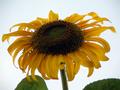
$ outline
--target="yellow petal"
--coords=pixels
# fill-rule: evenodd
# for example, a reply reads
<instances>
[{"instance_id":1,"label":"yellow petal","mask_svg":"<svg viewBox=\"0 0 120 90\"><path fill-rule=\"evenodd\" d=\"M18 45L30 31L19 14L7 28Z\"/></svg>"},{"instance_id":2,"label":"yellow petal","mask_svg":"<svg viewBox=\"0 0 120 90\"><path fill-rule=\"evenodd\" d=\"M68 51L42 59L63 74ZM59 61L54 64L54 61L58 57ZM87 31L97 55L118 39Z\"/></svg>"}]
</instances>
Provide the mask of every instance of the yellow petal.
<instances>
[{"instance_id":1,"label":"yellow petal","mask_svg":"<svg viewBox=\"0 0 120 90\"><path fill-rule=\"evenodd\" d=\"M45 24L49 22L49 20L45 18L42 18L38 17L37 20L38 21L42 24L41 25Z\"/></svg>"},{"instance_id":2,"label":"yellow petal","mask_svg":"<svg viewBox=\"0 0 120 90\"><path fill-rule=\"evenodd\" d=\"M21 53L23 54L19 57L18 62L20 68L24 73L25 71L25 70L29 64L31 60L31 59L33 56L33 54L28 52L24 52L26 53ZM26 64L26 68L24 68L24 65ZM27 64L25 63L27 62Z\"/></svg>"},{"instance_id":3,"label":"yellow petal","mask_svg":"<svg viewBox=\"0 0 120 90\"><path fill-rule=\"evenodd\" d=\"M85 53L83 51L83 53L79 51L77 52L75 52L75 56L78 57L79 61L80 60L81 65L83 65L85 67L93 67L93 63L90 61L89 60Z\"/></svg>"},{"instance_id":4,"label":"yellow petal","mask_svg":"<svg viewBox=\"0 0 120 90\"><path fill-rule=\"evenodd\" d=\"M102 60L103 59L104 61L105 57L104 58L105 54L105 51L103 47L97 44L90 42L85 42L84 46L88 48L90 51L94 53L98 56L99 60Z\"/></svg>"},{"instance_id":5,"label":"yellow petal","mask_svg":"<svg viewBox=\"0 0 120 90\"><path fill-rule=\"evenodd\" d=\"M82 20L78 23L77 24L78 26L82 26L91 20L92 19L87 19L89 20Z\"/></svg>"},{"instance_id":6,"label":"yellow petal","mask_svg":"<svg viewBox=\"0 0 120 90\"><path fill-rule=\"evenodd\" d=\"M98 59L98 60L102 61L100 60L107 60L106 56L105 58L105 54L102 50L104 49L102 47L101 49L99 48L93 47L86 44L84 47L88 48L86 49L88 50L96 55ZM102 51L102 52L101 53L101 51Z\"/></svg>"},{"instance_id":7,"label":"yellow petal","mask_svg":"<svg viewBox=\"0 0 120 90\"><path fill-rule=\"evenodd\" d=\"M93 18L91 19L93 19L97 20L102 19L98 14L94 12L91 12L87 14ZM106 18L102 18L106 20L106 21L110 21L110 20Z\"/></svg>"},{"instance_id":8,"label":"yellow petal","mask_svg":"<svg viewBox=\"0 0 120 90\"><path fill-rule=\"evenodd\" d=\"M77 74L80 69L80 64L82 63L75 61L74 70L74 74Z\"/></svg>"},{"instance_id":9,"label":"yellow petal","mask_svg":"<svg viewBox=\"0 0 120 90\"><path fill-rule=\"evenodd\" d=\"M70 81L74 79L74 65L73 61L71 57L67 55L68 56L63 57L65 58L66 70L69 82Z\"/></svg>"},{"instance_id":10,"label":"yellow petal","mask_svg":"<svg viewBox=\"0 0 120 90\"><path fill-rule=\"evenodd\" d=\"M106 26L102 27L96 27L89 29L83 31L83 32L85 36L85 37L98 36L103 32L107 30L111 30L112 32L116 32L115 31L114 27L111 27Z\"/></svg>"},{"instance_id":11,"label":"yellow petal","mask_svg":"<svg viewBox=\"0 0 120 90\"><path fill-rule=\"evenodd\" d=\"M104 55L103 57L104 58L99 61L108 61L110 59L108 57Z\"/></svg>"},{"instance_id":12,"label":"yellow petal","mask_svg":"<svg viewBox=\"0 0 120 90\"><path fill-rule=\"evenodd\" d=\"M49 20L50 22L58 20L59 17L57 13L55 13L51 10L49 13Z\"/></svg>"},{"instance_id":13,"label":"yellow petal","mask_svg":"<svg viewBox=\"0 0 120 90\"><path fill-rule=\"evenodd\" d=\"M94 70L94 68L93 67L89 67L88 70L89 70L88 75L88 77L92 75Z\"/></svg>"},{"instance_id":14,"label":"yellow petal","mask_svg":"<svg viewBox=\"0 0 120 90\"><path fill-rule=\"evenodd\" d=\"M74 65L74 75L77 74L80 68L80 63L81 65L80 60L78 57L78 55L77 57L75 53L71 53L71 54L68 55L72 58Z\"/></svg>"},{"instance_id":15,"label":"yellow petal","mask_svg":"<svg viewBox=\"0 0 120 90\"><path fill-rule=\"evenodd\" d=\"M46 73L46 66L45 68L46 61L46 57L45 55L43 60L42 58L42 60L38 68L38 69L41 74L43 78L47 80L51 78L47 76Z\"/></svg>"},{"instance_id":16,"label":"yellow petal","mask_svg":"<svg viewBox=\"0 0 120 90\"><path fill-rule=\"evenodd\" d=\"M36 68L38 68L40 64L40 63L43 58L41 58L42 56L38 54L37 54L33 63L31 61L31 74L33 79L35 80L36 79L35 76L35 72Z\"/></svg>"},{"instance_id":17,"label":"yellow petal","mask_svg":"<svg viewBox=\"0 0 120 90\"><path fill-rule=\"evenodd\" d=\"M5 34L2 36L2 40L4 43L4 41L9 39L10 37L15 36L31 36L33 34L31 32L23 31L14 31L16 32L7 33L9 34Z\"/></svg>"},{"instance_id":18,"label":"yellow petal","mask_svg":"<svg viewBox=\"0 0 120 90\"><path fill-rule=\"evenodd\" d=\"M110 21L106 18L100 18L96 17L95 19L94 17L95 21L94 22L87 24L80 25L80 27L84 29L84 28L93 27L99 25L98 23L103 23L103 21ZM91 20L93 20L92 18Z\"/></svg>"},{"instance_id":19,"label":"yellow petal","mask_svg":"<svg viewBox=\"0 0 120 90\"><path fill-rule=\"evenodd\" d=\"M31 54L31 58L29 58L29 63L28 68L27 75L29 75L29 71L33 68L33 63L35 62L37 54L36 52L32 52ZM32 77L35 81L36 79L33 73L31 71Z\"/></svg>"},{"instance_id":20,"label":"yellow petal","mask_svg":"<svg viewBox=\"0 0 120 90\"><path fill-rule=\"evenodd\" d=\"M22 65L24 58L23 60L24 56L25 55L21 55L18 60L18 64L20 69L22 69ZM13 63L14 65L14 60Z\"/></svg>"},{"instance_id":21,"label":"yellow petal","mask_svg":"<svg viewBox=\"0 0 120 90\"><path fill-rule=\"evenodd\" d=\"M18 47L14 52L12 58L13 56L13 61L14 61L19 52L24 48L28 46L20 46L22 47Z\"/></svg>"},{"instance_id":22,"label":"yellow petal","mask_svg":"<svg viewBox=\"0 0 120 90\"><path fill-rule=\"evenodd\" d=\"M89 58L90 61L92 61L95 67L96 68L97 68L101 67L100 63L98 59L94 53L90 52L88 48L82 47L81 46L80 51L85 53Z\"/></svg>"},{"instance_id":23,"label":"yellow petal","mask_svg":"<svg viewBox=\"0 0 120 90\"><path fill-rule=\"evenodd\" d=\"M53 55L50 63L52 64L49 64L49 65L51 69L51 75L52 79L58 79L58 73L59 67L58 60L58 56L54 55L54 57Z\"/></svg>"},{"instance_id":24,"label":"yellow petal","mask_svg":"<svg viewBox=\"0 0 120 90\"><path fill-rule=\"evenodd\" d=\"M64 21L71 22L71 23L75 23L81 20L85 17L85 15L81 15L74 13L76 14L72 14L71 16L65 18Z\"/></svg>"},{"instance_id":25,"label":"yellow petal","mask_svg":"<svg viewBox=\"0 0 120 90\"><path fill-rule=\"evenodd\" d=\"M10 32L14 27L18 27L18 31L22 31L20 30L24 31L27 30L25 31L30 31L32 28L32 30L36 30L36 29L40 28L41 25L45 23L43 23L44 21L44 20L40 18L37 18L37 19L28 23L21 23L14 25L10 28Z\"/></svg>"},{"instance_id":26,"label":"yellow petal","mask_svg":"<svg viewBox=\"0 0 120 90\"><path fill-rule=\"evenodd\" d=\"M35 30L39 29L42 24L43 23L39 22L37 19L33 21L28 24L32 27L27 27Z\"/></svg>"},{"instance_id":27,"label":"yellow petal","mask_svg":"<svg viewBox=\"0 0 120 90\"><path fill-rule=\"evenodd\" d=\"M84 52L82 52L78 51L80 52L75 52L75 56L78 57L79 61L80 59L80 64L88 68L89 69L88 76L91 76L93 72L94 69L93 62L89 61L89 60Z\"/></svg>"},{"instance_id":28,"label":"yellow petal","mask_svg":"<svg viewBox=\"0 0 120 90\"><path fill-rule=\"evenodd\" d=\"M92 37L88 38L85 38L85 40L90 41L94 41L100 43L104 48L106 52L109 52L110 51L110 47L108 42L105 40L99 37Z\"/></svg>"},{"instance_id":29,"label":"yellow petal","mask_svg":"<svg viewBox=\"0 0 120 90\"><path fill-rule=\"evenodd\" d=\"M23 53L24 56L22 64L22 69L24 73L25 71L26 70L28 66L31 61L31 59L33 56L33 54L28 52L30 51L29 50L32 48L30 48Z\"/></svg>"},{"instance_id":30,"label":"yellow petal","mask_svg":"<svg viewBox=\"0 0 120 90\"><path fill-rule=\"evenodd\" d=\"M49 77L51 77L51 68L49 64L51 64L51 58L52 60L51 55L47 55L46 58L45 69L46 69L45 72L46 70L46 75Z\"/></svg>"},{"instance_id":31,"label":"yellow petal","mask_svg":"<svg viewBox=\"0 0 120 90\"><path fill-rule=\"evenodd\" d=\"M92 18L97 17L99 17L97 13L93 12L91 12L86 15L88 15L92 17Z\"/></svg>"},{"instance_id":32,"label":"yellow petal","mask_svg":"<svg viewBox=\"0 0 120 90\"><path fill-rule=\"evenodd\" d=\"M8 51L10 55L12 55L15 49L20 47L21 46L26 45L30 42L28 42L29 38L20 38L16 39L8 48Z\"/></svg>"}]
</instances>

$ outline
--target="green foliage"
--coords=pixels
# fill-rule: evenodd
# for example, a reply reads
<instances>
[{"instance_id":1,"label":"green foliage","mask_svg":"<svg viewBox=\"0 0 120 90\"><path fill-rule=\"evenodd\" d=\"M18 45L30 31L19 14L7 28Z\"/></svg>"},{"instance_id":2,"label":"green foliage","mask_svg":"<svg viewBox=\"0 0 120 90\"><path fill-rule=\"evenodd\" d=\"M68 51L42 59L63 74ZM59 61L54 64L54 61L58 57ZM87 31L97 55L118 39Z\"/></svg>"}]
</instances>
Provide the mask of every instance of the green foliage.
<instances>
[{"instance_id":1,"label":"green foliage","mask_svg":"<svg viewBox=\"0 0 120 90\"><path fill-rule=\"evenodd\" d=\"M96 81L86 86L83 90L120 90L120 79L106 79L102 80Z\"/></svg>"},{"instance_id":2,"label":"green foliage","mask_svg":"<svg viewBox=\"0 0 120 90\"><path fill-rule=\"evenodd\" d=\"M36 79L38 80L33 80L30 75L30 81L26 78L23 79L17 86L15 90L48 90L48 89L44 80L44 78L43 80L40 76L36 76Z\"/></svg>"}]
</instances>

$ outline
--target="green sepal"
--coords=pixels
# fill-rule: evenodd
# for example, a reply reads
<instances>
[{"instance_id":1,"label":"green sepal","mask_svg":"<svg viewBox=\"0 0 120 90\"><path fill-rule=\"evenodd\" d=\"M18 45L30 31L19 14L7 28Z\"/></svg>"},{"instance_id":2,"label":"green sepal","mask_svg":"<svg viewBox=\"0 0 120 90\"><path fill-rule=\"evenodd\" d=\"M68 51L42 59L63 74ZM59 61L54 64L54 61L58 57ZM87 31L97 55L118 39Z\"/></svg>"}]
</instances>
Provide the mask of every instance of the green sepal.
<instances>
[{"instance_id":1,"label":"green sepal","mask_svg":"<svg viewBox=\"0 0 120 90\"><path fill-rule=\"evenodd\" d=\"M83 90L120 90L120 79L102 79L104 80L99 80L94 82L87 85Z\"/></svg>"},{"instance_id":2,"label":"green sepal","mask_svg":"<svg viewBox=\"0 0 120 90\"><path fill-rule=\"evenodd\" d=\"M35 78L36 76L36 80L33 80L30 75L28 80L28 78L24 78L17 86L15 90L48 90L47 86L44 80L45 79L43 79L39 76L36 75Z\"/></svg>"}]
</instances>

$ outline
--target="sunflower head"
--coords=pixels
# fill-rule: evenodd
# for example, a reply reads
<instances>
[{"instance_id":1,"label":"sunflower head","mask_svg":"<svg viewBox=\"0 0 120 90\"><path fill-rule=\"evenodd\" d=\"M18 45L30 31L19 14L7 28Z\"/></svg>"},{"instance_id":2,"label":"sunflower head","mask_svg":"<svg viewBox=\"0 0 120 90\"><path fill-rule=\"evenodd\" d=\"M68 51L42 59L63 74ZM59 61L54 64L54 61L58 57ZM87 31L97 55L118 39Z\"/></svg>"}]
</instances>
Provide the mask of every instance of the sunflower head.
<instances>
[{"instance_id":1,"label":"sunflower head","mask_svg":"<svg viewBox=\"0 0 120 90\"><path fill-rule=\"evenodd\" d=\"M107 18L98 16L95 12L91 12L87 14L83 15L76 14L76 13L71 15L63 20L60 20L57 14L52 11L50 11L48 17L49 18L38 18L35 20L31 22L27 23L21 23L15 25L11 28L18 27L18 31L7 33L9 34L4 34L2 38L2 41L8 40L9 38L14 36L19 37L8 47L8 51L13 58L13 62L14 62L17 55L20 51L22 51L21 55L19 57L18 62L19 66L22 71L27 71L28 76L30 71L33 78L35 78L34 73L35 75L35 70L38 69L38 70L45 79L58 79L58 73L60 69L65 69L69 81L74 79L75 75L78 73L80 66L84 66L84 67L88 68L88 76L92 75L94 69L99 69L97 68L101 67L100 61L106 61L109 59L108 58L105 54L110 51L110 47L107 41L100 37L101 33L107 30L111 30L112 32L116 32L115 31L114 27L110 26L106 26L104 25L104 21L109 21ZM90 18L86 20L86 16L90 16Z\"/></svg>"}]
</instances>

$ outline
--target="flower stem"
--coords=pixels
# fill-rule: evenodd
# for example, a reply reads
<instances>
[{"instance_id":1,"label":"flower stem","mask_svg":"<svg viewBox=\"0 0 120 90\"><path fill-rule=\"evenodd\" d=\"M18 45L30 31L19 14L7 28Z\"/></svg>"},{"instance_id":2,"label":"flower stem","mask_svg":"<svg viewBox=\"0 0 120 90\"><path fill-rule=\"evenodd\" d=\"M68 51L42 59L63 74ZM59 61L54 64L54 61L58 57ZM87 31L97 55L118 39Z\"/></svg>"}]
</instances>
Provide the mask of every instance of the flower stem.
<instances>
[{"instance_id":1,"label":"flower stem","mask_svg":"<svg viewBox=\"0 0 120 90\"><path fill-rule=\"evenodd\" d=\"M68 90L68 86L66 77L65 70L63 69L61 70L60 71L61 77L63 90Z\"/></svg>"}]
</instances>

